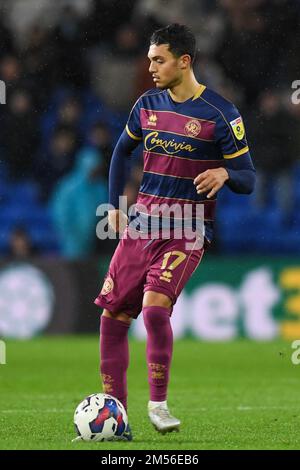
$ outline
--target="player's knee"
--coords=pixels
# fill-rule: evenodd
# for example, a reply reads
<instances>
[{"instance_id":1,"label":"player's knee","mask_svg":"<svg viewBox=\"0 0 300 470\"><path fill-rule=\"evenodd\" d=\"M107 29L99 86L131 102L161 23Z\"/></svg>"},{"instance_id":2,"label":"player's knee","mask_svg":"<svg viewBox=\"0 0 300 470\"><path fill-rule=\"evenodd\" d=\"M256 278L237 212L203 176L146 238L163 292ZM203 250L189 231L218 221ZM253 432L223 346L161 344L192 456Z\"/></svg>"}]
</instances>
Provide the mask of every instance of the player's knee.
<instances>
[{"instance_id":1,"label":"player's knee","mask_svg":"<svg viewBox=\"0 0 300 470\"><path fill-rule=\"evenodd\" d=\"M113 313L109 311L106 309L104 309L102 315L102 316L110 318L124 322L128 324L131 324L132 320L132 318L128 315L125 313Z\"/></svg>"},{"instance_id":2,"label":"player's knee","mask_svg":"<svg viewBox=\"0 0 300 470\"><path fill-rule=\"evenodd\" d=\"M148 291L144 293L143 303L143 307L150 307L155 306L167 308L171 308L172 304L172 302L170 298L166 295L158 292L152 291Z\"/></svg>"}]
</instances>

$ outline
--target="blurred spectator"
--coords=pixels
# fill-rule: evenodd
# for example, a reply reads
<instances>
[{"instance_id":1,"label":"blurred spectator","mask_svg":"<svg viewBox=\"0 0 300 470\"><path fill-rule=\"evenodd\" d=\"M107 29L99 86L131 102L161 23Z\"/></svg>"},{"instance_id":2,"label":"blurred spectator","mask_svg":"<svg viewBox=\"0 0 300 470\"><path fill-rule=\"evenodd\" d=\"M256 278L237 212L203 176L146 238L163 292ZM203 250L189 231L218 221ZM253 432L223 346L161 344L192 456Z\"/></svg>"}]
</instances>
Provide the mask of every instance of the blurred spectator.
<instances>
[{"instance_id":1,"label":"blurred spectator","mask_svg":"<svg viewBox=\"0 0 300 470\"><path fill-rule=\"evenodd\" d=\"M221 20L217 21L218 15L216 11L215 0L145 0L141 0L136 3L133 15L133 21L139 25L141 37L144 44L144 48L148 48L148 40L154 30L167 24L175 22L186 24L190 27L198 38L198 47L202 52L211 50L218 39Z\"/></svg>"},{"instance_id":2,"label":"blurred spectator","mask_svg":"<svg viewBox=\"0 0 300 470\"><path fill-rule=\"evenodd\" d=\"M18 178L30 177L33 173L34 163L33 155L35 154L39 140L39 134L38 117L33 108L31 95L24 89L15 89L13 93L9 96L7 111L3 118L1 137L1 142L4 153L4 158L8 165L10 176L15 179Z\"/></svg>"},{"instance_id":3,"label":"blurred spectator","mask_svg":"<svg viewBox=\"0 0 300 470\"><path fill-rule=\"evenodd\" d=\"M163 2L160 0L140 0L137 4L135 14L141 17L149 17L161 25L176 22L187 22L185 3L191 4L189 3L193 2L194 7L196 3L192 0L165 0ZM197 1L198 5L198 9L201 8L201 3ZM195 14L195 10L191 14Z\"/></svg>"},{"instance_id":4,"label":"blurred spectator","mask_svg":"<svg viewBox=\"0 0 300 470\"><path fill-rule=\"evenodd\" d=\"M74 170L61 180L54 191L51 203L53 221L57 229L61 242L62 254L67 257L72 258L80 258L88 256L92 254L95 248L96 242L96 226L97 222L96 211L97 207L102 203L106 203L108 196L106 179L104 178L102 166L103 160L102 155L95 150L86 148L80 151L77 155Z\"/></svg>"},{"instance_id":5,"label":"blurred spectator","mask_svg":"<svg viewBox=\"0 0 300 470\"><path fill-rule=\"evenodd\" d=\"M36 161L36 169L35 173L40 185L42 200L46 201L50 195L55 184L73 168L75 155L78 148L78 136L76 130L68 126L57 126L50 142L49 150L42 154L37 154Z\"/></svg>"},{"instance_id":6,"label":"blurred spectator","mask_svg":"<svg viewBox=\"0 0 300 470\"><path fill-rule=\"evenodd\" d=\"M0 18L0 60L4 55L11 54L14 52L14 48L13 37L10 30L6 27L4 23L3 18Z\"/></svg>"},{"instance_id":7,"label":"blurred spectator","mask_svg":"<svg viewBox=\"0 0 300 470\"><path fill-rule=\"evenodd\" d=\"M78 133L80 141L84 139L84 133L86 125L81 100L78 95L74 94L74 90L66 88L59 88L54 90L51 96L48 109L41 119L41 128L44 147L49 145L54 130L58 127L71 127Z\"/></svg>"},{"instance_id":8,"label":"blurred spectator","mask_svg":"<svg viewBox=\"0 0 300 470\"><path fill-rule=\"evenodd\" d=\"M36 106L40 109L44 109L50 92L55 83L55 75L57 66L56 61L56 53L55 49L51 43L48 30L42 27L38 24L33 24L22 43L22 59L27 86L34 90L34 95Z\"/></svg>"},{"instance_id":9,"label":"blurred spectator","mask_svg":"<svg viewBox=\"0 0 300 470\"><path fill-rule=\"evenodd\" d=\"M134 102L137 97L136 95L137 59L137 54L139 46L139 39L137 31L132 24L125 24L116 33L111 50L103 51L97 56L95 56L91 78L93 88L99 96L105 97L106 103L111 107L119 111L128 111L128 103Z\"/></svg>"},{"instance_id":10,"label":"blurred spectator","mask_svg":"<svg viewBox=\"0 0 300 470\"><path fill-rule=\"evenodd\" d=\"M85 69L83 52L85 45L82 39L81 22L80 17L75 9L70 5L63 8L57 25L52 32L51 37L53 47L56 55L55 62L56 67L55 72L56 83L79 87L83 86L88 82L88 78Z\"/></svg>"},{"instance_id":11,"label":"blurred spectator","mask_svg":"<svg viewBox=\"0 0 300 470\"><path fill-rule=\"evenodd\" d=\"M82 115L82 110L80 102L75 96L70 95L62 102L59 108L58 113L58 125L70 126L77 129L79 131L80 120Z\"/></svg>"},{"instance_id":12,"label":"blurred spectator","mask_svg":"<svg viewBox=\"0 0 300 470\"><path fill-rule=\"evenodd\" d=\"M294 208L293 185L294 187L293 166L298 155L296 143L294 139L296 129L295 122L283 107L279 96L273 91L269 91L262 94L259 100L259 108L258 112L251 116L249 130L251 134L251 143L254 149L253 154L257 171L256 194L257 205L263 210L270 202L271 191L276 189L277 197L277 203L281 210L285 221L290 221Z\"/></svg>"},{"instance_id":13,"label":"blurred spectator","mask_svg":"<svg viewBox=\"0 0 300 470\"><path fill-rule=\"evenodd\" d=\"M292 140L294 148L295 154L295 158L300 165L300 103L296 104L295 104L290 101L290 97L289 95L286 97L287 101L286 105L287 104L286 108L289 114L289 116L291 127L291 131L289 137L290 140Z\"/></svg>"},{"instance_id":14,"label":"blurred spectator","mask_svg":"<svg viewBox=\"0 0 300 470\"><path fill-rule=\"evenodd\" d=\"M26 229L21 226L17 226L19 227L15 227L11 233L9 241L9 250L8 254L10 258L13 258L17 260L23 260L31 257L37 254L37 250L32 241Z\"/></svg>"},{"instance_id":15,"label":"blurred spectator","mask_svg":"<svg viewBox=\"0 0 300 470\"><path fill-rule=\"evenodd\" d=\"M5 82L7 89L13 89L16 87L21 85L21 81L22 67L21 61L16 57L18 56L8 54L2 57L0 61L0 78Z\"/></svg>"},{"instance_id":16,"label":"blurred spectator","mask_svg":"<svg viewBox=\"0 0 300 470\"><path fill-rule=\"evenodd\" d=\"M40 185L42 199L46 204L54 188L62 180L72 180L75 156L81 143L85 142L81 155L101 155L100 188L107 182L112 146L128 116L128 111L138 96L153 86L147 55L150 36L153 30L174 21L188 24L197 37L198 51L194 65L197 79L236 104L245 118L251 150L258 169L257 204L266 210L276 188L279 204L287 219L292 217L294 190L292 175L295 160L299 157L300 114L298 106L282 107L282 97L291 90L292 81L298 79L300 38L300 3L296 0L219 0L96 0L66 0L54 4L51 0L44 0L38 4L35 0L8 0L1 11L0 28L0 79L5 82L7 93L7 104L0 107L1 130L0 137L1 179L3 191L9 202L8 189L13 179L36 178ZM133 157L134 168L125 191L130 201L134 202L141 180L141 168L137 162L142 150L138 146ZM87 176L84 180L92 193L90 180ZM226 205L226 211L235 210L233 205ZM78 210L87 211L83 204ZM7 182L6 165L9 170ZM95 98L91 85L97 94Z\"/></svg>"},{"instance_id":17,"label":"blurred spectator","mask_svg":"<svg viewBox=\"0 0 300 470\"><path fill-rule=\"evenodd\" d=\"M104 43L110 45L112 38L112 33L119 30L120 27L130 19L136 2L136 0L94 0L90 14L86 20L82 22L82 26L81 26L83 33L84 41L87 46L99 45Z\"/></svg>"},{"instance_id":18,"label":"blurred spectator","mask_svg":"<svg viewBox=\"0 0 300 470\"><path fill-rule=\"evenodd\" d=\"M89 132L88 137L88 145L97 150L102 156L102 165L103 175L106 180L108 180L110 162L113 150L111 134L108 128L104 123L100 122L96 122L92 127Z\"/></svg>"},{"instance_id":19,"label":"blurred spectator","mask_svg":"<svg viewBox=\"0 0 300 470\"><path fill-rule=\"evenodd\" d=\"M277 18L285 15L283 3L287 3L286 1L275 4L266 0L253 0L245 2L234 0L221 0L227 14L226 19L226 24L222 40L216 55L217 62L221 63L227 76L234 81L237 86L242 88L247 104L251 105L257 98L261 90L267 87L273 87L277 85L281 57L289 53L286 34L282 34L280 23ZM273 14L277 9L277 14Z\"/></svg>"}]
</instances>

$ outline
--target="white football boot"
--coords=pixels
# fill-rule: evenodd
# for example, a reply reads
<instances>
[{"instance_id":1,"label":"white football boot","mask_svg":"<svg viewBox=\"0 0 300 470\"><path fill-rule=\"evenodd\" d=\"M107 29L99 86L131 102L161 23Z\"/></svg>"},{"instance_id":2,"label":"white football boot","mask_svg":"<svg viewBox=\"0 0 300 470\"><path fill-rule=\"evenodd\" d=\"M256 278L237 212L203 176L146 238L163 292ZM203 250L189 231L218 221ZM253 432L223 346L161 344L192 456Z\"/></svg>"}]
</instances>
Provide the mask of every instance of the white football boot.
<instances>
[{"instance_id":1,"label":"white football boot","mask_svg":"<svg viewBox=\"0 0 300 470\"><path fill-rule=\"evenodd\" d=\"M150 401L148 404L148 415L151 422L157 431L163 434L174 431L179 432L180 420L172 416L169 411L166 403L164 401L160 404L152 404Z\"/></svg>"}]
</instances>

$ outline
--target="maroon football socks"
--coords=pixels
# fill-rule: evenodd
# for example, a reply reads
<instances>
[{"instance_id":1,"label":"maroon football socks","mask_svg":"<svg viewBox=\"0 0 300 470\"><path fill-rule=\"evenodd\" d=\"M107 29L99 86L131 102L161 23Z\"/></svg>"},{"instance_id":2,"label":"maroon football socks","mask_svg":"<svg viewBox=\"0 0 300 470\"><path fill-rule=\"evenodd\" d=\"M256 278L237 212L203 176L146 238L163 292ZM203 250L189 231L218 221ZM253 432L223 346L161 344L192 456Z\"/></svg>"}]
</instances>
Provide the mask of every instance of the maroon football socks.
<instances>
[{"instance_id":1,"label":"maroon football socks","mask_svg":"<svg viewBox=\"0 0 300 470\"><path fill-rule=\"evenodd\" d=\"M167 397L167 390L169 379L169 372L171 363L173 347L173 335L170 320L170 309L156 306L144 307L143 310L144 323L147 331L147 346L146 350L148 370L148 377L150 388L150 401L160 402L165 401Z\"/></svg>"},{"instance_id":2,"label":"maroon football socks","mask_svg":"<svg viewBox=\"0 0 300 470\"><path fill-rule=\"evenodd\" d=\"M127 383L126 374L129 362L128 332L130 325L122 321L102 316L100 327L100 366L103 385L103 391L117 398L124 406L127 410Z\"/></svg>"}]
</instances>

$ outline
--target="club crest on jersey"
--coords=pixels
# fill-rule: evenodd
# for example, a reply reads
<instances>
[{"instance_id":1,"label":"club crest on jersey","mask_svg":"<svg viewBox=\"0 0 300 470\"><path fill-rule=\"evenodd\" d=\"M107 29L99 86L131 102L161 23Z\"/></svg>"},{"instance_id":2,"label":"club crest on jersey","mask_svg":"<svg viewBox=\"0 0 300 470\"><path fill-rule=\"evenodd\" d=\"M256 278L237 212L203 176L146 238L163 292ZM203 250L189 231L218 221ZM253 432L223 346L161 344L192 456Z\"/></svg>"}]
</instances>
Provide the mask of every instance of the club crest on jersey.
<instances>
[{"instance_id":1,"label":"club crest on jersey","mask_svg":"<svg viewBox=\"0 0 300 470\"><path fill-rule=\"evenodd\" d=\"M149 117L147 124L150 126L156 126L157 119L158 119L156 114L151 114Z\"/></svg>"},{"instance_id":2,"label":"club crest on jersey","mask_svg":"<svg viewBox=\"0 0 300 470\"><path fill-rule=\"evenodd\" d=\"M194 119L189 121L188 121L185 126L185 131L188 136L193 137L197 137L199 134L201 130L201 124L198 120Z\"/></svg>"},{"instance_id":3,"label":"club crest on jersey","mask_svg":"<svg viewBox=\"0 0 300 470\"><path fill-rule=\"evenodd\" d=\"M101 292L101 295L106 295L112 291L114 286L114 282L113 282L112 278L109 277L105 279Z\"/></svg>"},{"instance_id":4,"label":"club crest on jersey","mask_svg":"<svg viewBox=\"0 0 300 470\"><path fill-rule=\"evenodd\" d=\"M241 117L238 117L238 118L230 122L230 124L232 128L236 138L239 140L242 140L245 134L245 130L243 122Z\"/></svg>"}]
</instances>

